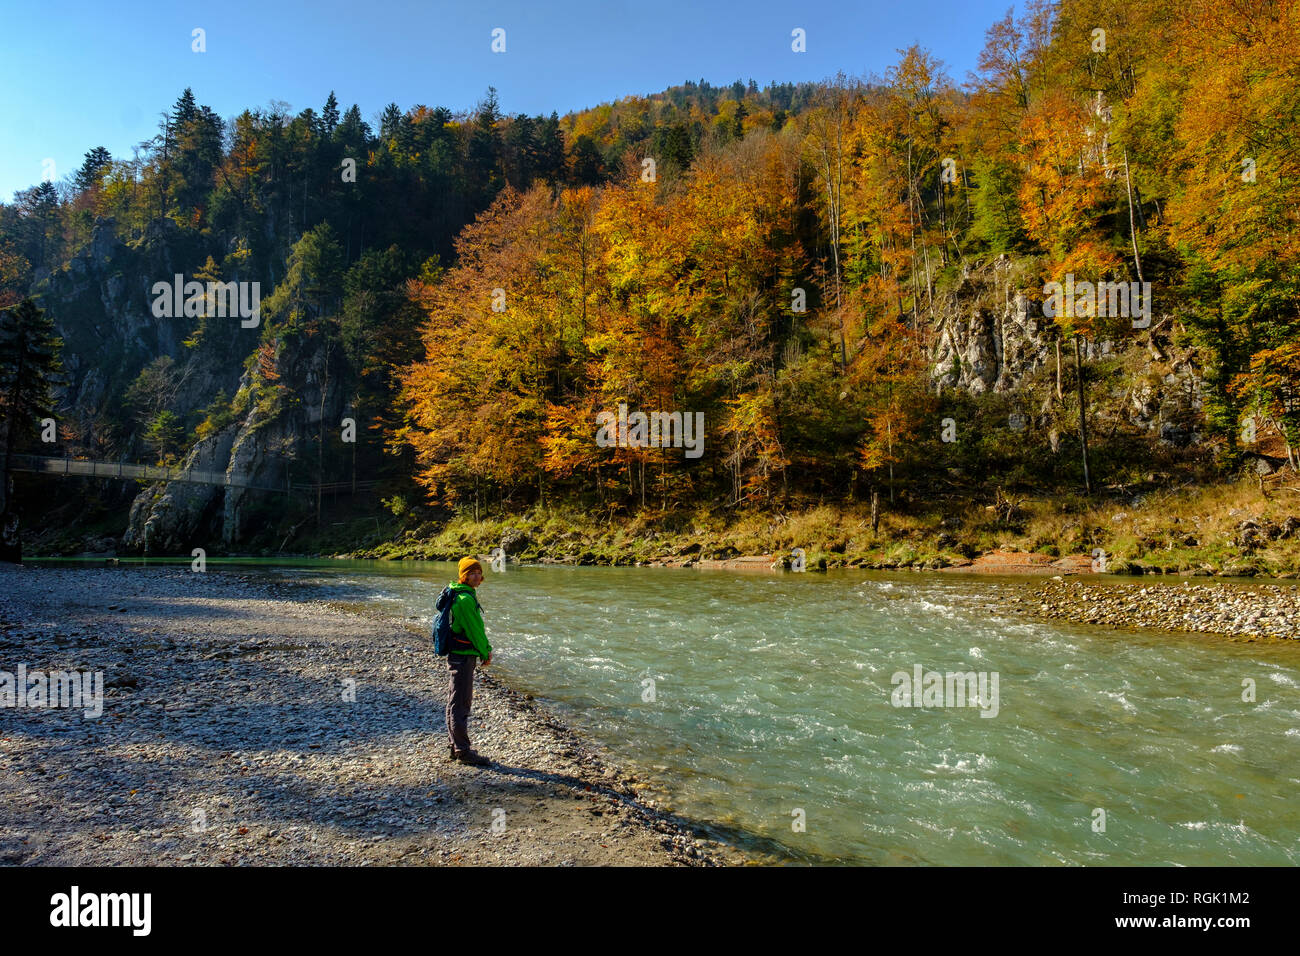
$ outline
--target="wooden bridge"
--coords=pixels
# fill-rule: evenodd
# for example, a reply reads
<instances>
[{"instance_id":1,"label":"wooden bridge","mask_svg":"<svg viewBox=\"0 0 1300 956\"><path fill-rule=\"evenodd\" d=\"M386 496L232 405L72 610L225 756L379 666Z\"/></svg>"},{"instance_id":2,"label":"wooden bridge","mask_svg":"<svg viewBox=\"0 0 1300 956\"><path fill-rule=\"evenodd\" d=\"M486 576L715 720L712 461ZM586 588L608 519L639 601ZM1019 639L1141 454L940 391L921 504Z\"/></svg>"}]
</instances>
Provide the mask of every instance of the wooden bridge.
<instances>
[{"instance_id":1,"label":"wooden bridge","mask_svg":"<svg viewBox=\"0 0 1300 956\"><path fill-rule=\"evenodd\" d=\"M288 483L282 486L259 485L233 479L229 473L158 465L25 455L9 455L7 465L7 471L63 476L77 476L137 480L149 482L175 482L236 488L291 495L297 493L349 493L355 490L366 490L376 485L375 481L315 483Z\"/></svg>"}]
</instances>

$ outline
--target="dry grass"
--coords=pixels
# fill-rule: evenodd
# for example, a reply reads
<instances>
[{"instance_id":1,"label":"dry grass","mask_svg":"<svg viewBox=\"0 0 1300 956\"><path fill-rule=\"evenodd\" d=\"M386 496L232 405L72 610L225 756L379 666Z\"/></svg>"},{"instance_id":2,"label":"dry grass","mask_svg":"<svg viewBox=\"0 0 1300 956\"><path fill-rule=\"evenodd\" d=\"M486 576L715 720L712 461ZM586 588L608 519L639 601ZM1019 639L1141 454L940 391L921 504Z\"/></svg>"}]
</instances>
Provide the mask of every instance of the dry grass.
<instances>
[{"instance_id":1,"label":"dry grass","mask_svg":"<svg viewBox=\"0 0 1300 956\"><path fill-rule=\"evenodd\" d=\"M1247 519L1278 524L1300 513L1300 483L1293 479L1262 494L1258 482L1249 480L1205 487L1161 490L1130 500L1083 497L1014 498L997 506L979 500L894 511L882 500L879 531L872 531L866 504L819 505L801 511L729 513L707 509L666 515L649 512L611 522L599 512L565 508L536 508L520 516L475 521L461 516L440 528L426 527L366 554L375 557L435 557L488 552L510 528L526 531L532 541L519 557L525 560L568 557L589 563L627 564L669 557L728 557L736 555L785 554L803 547L811 566L860 564L894 566L947 561L999 549L1066 555L1105 550L1112 570L1197 571L1271 574L1300 572L1300 535L1241 548L1238 526Z\"/></svg>"}]
</instances>

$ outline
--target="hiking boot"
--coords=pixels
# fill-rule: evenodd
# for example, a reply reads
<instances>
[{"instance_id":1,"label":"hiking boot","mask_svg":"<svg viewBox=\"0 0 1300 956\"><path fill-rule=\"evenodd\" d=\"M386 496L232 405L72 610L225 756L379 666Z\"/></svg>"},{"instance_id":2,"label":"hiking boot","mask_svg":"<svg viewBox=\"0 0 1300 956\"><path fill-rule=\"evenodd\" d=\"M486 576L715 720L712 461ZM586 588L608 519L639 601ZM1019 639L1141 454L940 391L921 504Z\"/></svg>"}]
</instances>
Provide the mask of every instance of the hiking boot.
<instances>
[{"instance_id":1,"label":"hiking boot","mask_svg":"<svg viewBox=\"0 0 1300 956\"><path fill-rule=\"evenodd\" d=\"M458 752L453 759L475 766L488 766L492 764L492 760L472 750Z\"/></svg>"}]
</instances>

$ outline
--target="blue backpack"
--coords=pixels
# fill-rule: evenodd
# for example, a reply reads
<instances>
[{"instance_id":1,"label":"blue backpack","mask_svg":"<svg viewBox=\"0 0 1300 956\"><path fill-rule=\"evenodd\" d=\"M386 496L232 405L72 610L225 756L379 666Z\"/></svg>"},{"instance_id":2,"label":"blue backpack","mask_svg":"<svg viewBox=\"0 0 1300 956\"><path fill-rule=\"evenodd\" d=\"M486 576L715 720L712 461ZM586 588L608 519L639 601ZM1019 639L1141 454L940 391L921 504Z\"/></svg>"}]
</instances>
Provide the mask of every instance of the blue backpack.
<instances>
[{"instance_id":1,"label":"blue backpack","mask_svg":"<svg viewBox=\"0 0 1300 956\"><path fill-rule=\"evenodd\" d=\"M447 656L452 634L451 620L452 608L455 602L455 596L449 587L444 587L435 604L438 613L431 627L431 632L435 653L440 656Z\"/></svg>"}]
</instances>

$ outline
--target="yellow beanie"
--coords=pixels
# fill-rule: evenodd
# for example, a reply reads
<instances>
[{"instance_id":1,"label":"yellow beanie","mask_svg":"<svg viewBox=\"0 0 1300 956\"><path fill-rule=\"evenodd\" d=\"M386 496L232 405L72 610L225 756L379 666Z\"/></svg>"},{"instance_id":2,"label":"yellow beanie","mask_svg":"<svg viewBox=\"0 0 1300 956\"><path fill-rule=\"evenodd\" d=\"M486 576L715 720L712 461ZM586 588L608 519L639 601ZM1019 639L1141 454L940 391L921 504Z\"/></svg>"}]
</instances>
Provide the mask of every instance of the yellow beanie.
<instances>
[{"instance_id":1,"label":"yellow beanie","mask_svg":"<svg viewBox=\"0 0 1300 956\"><path fill-rule=\"evenodd\" d=\"M458 582L465 583L469 572L477 568L482 573L482 567L479 561L472 557L465 557L460 560L458 567Z\"/></svg>"}]
</instances>

